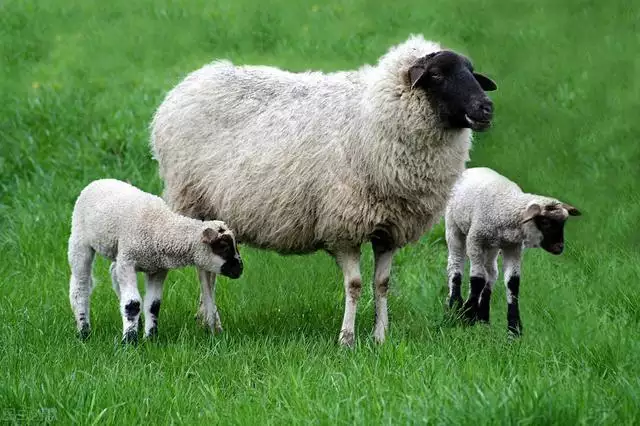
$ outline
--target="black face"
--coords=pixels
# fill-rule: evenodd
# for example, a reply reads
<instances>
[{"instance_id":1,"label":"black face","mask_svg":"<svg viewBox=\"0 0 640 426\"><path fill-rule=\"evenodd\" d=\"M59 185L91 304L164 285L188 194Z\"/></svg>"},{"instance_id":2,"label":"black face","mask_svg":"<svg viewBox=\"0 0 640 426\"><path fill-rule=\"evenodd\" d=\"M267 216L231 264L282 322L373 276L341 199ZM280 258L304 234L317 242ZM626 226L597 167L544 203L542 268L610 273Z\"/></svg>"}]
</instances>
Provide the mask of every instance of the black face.
<instances>
[{"instance_id":1,"label":"black face","mask_svg":"<svg viewBox=\"0 0 640 426\"><path fill-rule=\"evenodd\" d=\"M221 268L221 274L230 278L235 279L241 276L243 269L243 264L233 239L229 234L223 235L215 241L211 243L212 251L226 261Z\"/></svg>"},{"instance_id":2,"label":"black face","mask_svg":"<svg viewBox=\"0 0 640 426\"><path fill-rule=\"evenodd\" d=\"M412 88L418 88L426 91L431 108L438 114L441 123L447 128L470 128L476 131L484 131L490 127L493 114L493 103L484 92L496 90L497 86L491 79L474 71L471 63L466 57L450 51L440 51L421 58L409 71L409 75Z\"/></svg>"},{"instance_id":3,"label":"black face","mask_svg":"<svg viewBox=\"0 0 640 426\"><path fill-rule=\"evenodd\" d=\"M563 237L565 221L566 220L554 219L540 215L533 219L536 226L543 235L543 239L540 245L543 249L555 255L559 255L563 252L564 246L564 235Z\"/></svg>"}]
</instances>

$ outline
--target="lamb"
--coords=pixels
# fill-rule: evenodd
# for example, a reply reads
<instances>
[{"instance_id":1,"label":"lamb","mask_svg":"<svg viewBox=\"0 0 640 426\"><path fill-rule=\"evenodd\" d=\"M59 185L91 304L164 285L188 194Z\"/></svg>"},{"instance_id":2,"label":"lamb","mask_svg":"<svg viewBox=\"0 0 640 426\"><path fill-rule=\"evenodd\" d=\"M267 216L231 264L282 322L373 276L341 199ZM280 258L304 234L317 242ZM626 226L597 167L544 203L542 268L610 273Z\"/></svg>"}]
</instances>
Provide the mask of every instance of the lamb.
<instances>
[{"instance_id":1,"label":"lamb","mask_svg":"<svg viewBox=\"0 0 640 426\"><path fill-rule=\"evenodd\" d=\"M165 185L163 197L174 210L191 217L225 220L236 232L238 239L248 245L285 254L308 254L322 249L334 257L344 276L345 307L339 342L347 346L353 346L357 303L361 294L360 245L371 240L375 261L374 287L376 320L373 333L376 342L383 343L388 325L387 296L393 253L422 236L443 212L449 191L468 161L473 130L484 131L491 126L493 104L484 92L497 89L492 79L474 71L468 58L414 34L382 56L375 66L366 65L356 70L327 73L312 71L295 73L268 66L235 65L225 60L215 61L190 74L169 92L156 111L151 124L151 147ZM202 273L201 292L215 291L215 275ZM205 313L218 307L203 305Z\"/></svg>"},{"instance_id":2,"label":"lamb","mask_svg":"<svg viewBox=\"0 0 640 426\"><path fill-rule=\"evenodd\" d=\"M581 211L570 205L550 197L523 192L517 184L489 168L479 167L467 169L455 185L445 211L445 232L448 249L448 263L449 307L463 311L465 318L472 323L476 321L489 322L491 293L498 274L497 255L502 252L508 308L507 318L509 331L516 336L523 332L519 309L519 296L522 254L524 249L540 247L557 256L564 251L564 225L569 216L579 216ZM470 259L470 293L464 304L461 295L461 283L466 257Z\"/></svg>"},{"instance_id":3,"label":"lamb","mask_svg":"<svg viewBox=\"0 0 640 426\"><path fill-rule=\"evenodd\" d=\"M137 342L141 298L137 288L136 271L145 272L146 290L144 302L145 328L145 337L152 337L156 335L163 283L170 269L194 265L201 270L222 274L233 279L241 275L243 268L242 260L238 252L234 234L223 221L202 221L182 216L170 210L162 198L145 192L127 183L113 179L101 179L92 182L83 189L76 200L72 216L72 224L68 247L68 258L71 270L70 287L70 300L80 338L87 338L90 332L90 296L93 289L92 265L96 252L111 260L110 272L114 289L119 300L123 323L123 342Z\"/></svg>"}]
</instances>

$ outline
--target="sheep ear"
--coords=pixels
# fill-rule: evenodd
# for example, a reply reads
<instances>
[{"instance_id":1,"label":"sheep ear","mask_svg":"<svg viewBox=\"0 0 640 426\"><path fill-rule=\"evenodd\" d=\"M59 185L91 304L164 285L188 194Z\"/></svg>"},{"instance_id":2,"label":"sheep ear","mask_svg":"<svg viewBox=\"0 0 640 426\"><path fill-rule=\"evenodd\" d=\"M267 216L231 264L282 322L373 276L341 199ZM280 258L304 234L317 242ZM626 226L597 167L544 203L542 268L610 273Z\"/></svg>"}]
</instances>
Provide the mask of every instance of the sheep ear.
<instances>
[{"instance_id":1,"label":"sheep ear","mask_svg":"<svg viewBox=\"0 0 640 426\"><path fill-rule=\"evenodd\" d=\"M486 91L493 91L497 89L497 86L495 82L488 77L480 73L474 72L473 74L475 78L478 82L483 90Z\"/></svg>"},{"instance_id":2,"label":"sheep ear","mask_svg":"<svg viewBox=\"0 0 640 426\"><path fill-rule=\"evenodd\" d=\"M565 203L561 203L561 206L568 211L569 215L572 216L581 216L582 214L578 209L570 205Z\"/></svg>"},{"instance_id":3,"label":"sheep ear","mask_svg":"<svg viewBox=\"0 0 640 426\"><path fill-rule=\"evenodd\" d=\"M424 76L426 72L426 68L422 62L412 66L409 70L409 77L411 89L414 89L415 87L420 81Z\"/></svg>"},{"instance_id":4,"label":"sheep ear","mask_svg":"<svg viewBox=\"0 0 640 426\"><path fill-rule=\"evenodd\" d=\"M525 223L533 219L537 216L541 214L541 207L538 203L532 202L527 207L525 211L522 223L524 224Z\"/></svg>"},{"instance_id":5,"label":"sheep ear","mask_svg":"<svg viewBox=\"0 0 640 426\"><path fill-rule=\"evenodd\" d=\"M219 236L218 232L210 228L207 228L202 231L201 241L206 244L210 244L217 240Z\"/></svg>"}]
</instances>

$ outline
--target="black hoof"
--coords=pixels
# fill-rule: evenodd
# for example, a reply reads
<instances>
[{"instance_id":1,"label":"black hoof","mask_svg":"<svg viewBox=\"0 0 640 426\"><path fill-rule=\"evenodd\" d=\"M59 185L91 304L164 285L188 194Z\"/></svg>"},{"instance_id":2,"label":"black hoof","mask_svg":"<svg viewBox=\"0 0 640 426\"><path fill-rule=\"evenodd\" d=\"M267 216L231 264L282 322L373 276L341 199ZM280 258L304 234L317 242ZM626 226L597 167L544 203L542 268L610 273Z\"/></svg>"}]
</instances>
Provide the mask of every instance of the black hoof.
<instances>
[{"instance_id":1,"label":"black hoof","mask_svg":"<svg viewBox=\"0 0 640 426\"><path fill-rule=\"evenodd\" d=\"M138 332L136 329L132 329L127 331L124 335L122 339L122 343L125 344L131 344L136 345L138 342Z\"/></svg>"},{"instance_id":2,"label":"black hoof","mask_svg":"<svg viewBox=\"0 0 640 426\"><path fill-rule=\"evenodd\" d=\"M91 333L90 327L88 324L84 324L81 329L77 332L77 335L79 339L84 340L88 339Z\"/></svg>"},{"instance_id":3,"label":"black hoof","mask_svg":"<svg viewBox=\"0 0 640 426\"><path fill-rule=\"evenodd\" d=\"M157 338L158 332L157 326L153 326L149 331L149 332L146 337L148 339L155 339Z\"/></svg>"}]
</instances>

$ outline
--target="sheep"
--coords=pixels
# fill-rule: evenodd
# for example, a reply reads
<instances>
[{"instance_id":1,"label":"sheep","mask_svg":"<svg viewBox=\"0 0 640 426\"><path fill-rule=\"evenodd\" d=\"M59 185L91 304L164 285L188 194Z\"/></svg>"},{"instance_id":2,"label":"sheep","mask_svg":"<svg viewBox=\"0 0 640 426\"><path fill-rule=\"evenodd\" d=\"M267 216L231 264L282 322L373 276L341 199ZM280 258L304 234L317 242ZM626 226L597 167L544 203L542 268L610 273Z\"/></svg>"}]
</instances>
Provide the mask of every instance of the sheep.
<instances>
[{"instance_id":1,"label":"sheep","mask_svg":"<svg viewBox=\"0 0 640 426\"><path fill-rule=\"evenodd\" d=\"M84 340L90 334L90 296L93 289L92 266L96 252L111 260L110 272L113 288L119 300L123 323L123 343L135 343L138 338L138 323L141 301L137 286L136 272L145 272L146 288L144 303L145 337L154 337L157 333L157 322L161 300L163 283L170 269L194 265L201 270L217 273L233 278L239 278L243 269L242 260L238 252L234 234L223 221L201 221L180 215L170 210L162 198L145 192L127 183L114 179L99 179L90 183L80 193L73 208L71 230L68 245L68 259L71 271L69 296L79 336Z\"/></svg>"},{"instance_id":2,"label":"sheep","mask_svg":"<svg viewBox=\"0 0 640 426\"><path fill-rule=\"evenodd\" d=\"M465 318L472 323L477 321L488 323L490 315L490 300L493 287L498 275L497 257L500 251L503 257L504 281L506 286L508 331L517 336L522 334L522 328L519 309L519 295L522 257L524 249L540 247L557 256L564 251L564 225L569 216L578 216L582 213L573 206L550 197L523 192L518 185L490 168L478 167L466 170L454 186L445 211L445 234L448 250L448 262L447 267L449 294L449 307L458 311L462 309ZM470 259L470 291L467 299L464 303L461 296L461 283L466 257Z\"/></svg>"},{"instance_id":3,"label":"sheep","mask_svg":"<svg viewBox=\"0 0 640 426\"><path fill-rule=\"evenodd\" d=\"M393 255L398 249L422 236L444 211L446 197L469 157L473 130L484 131L490 128L494 105L484 92L497 89L492 79L474 71L468 58L414 34L405 41L389 49L374 66L366 65L356 70L327 73L312 71L294 73L270 66L236 65L226 60L216 60L191 73L170 91L157 109L150 125L152 153L164 183L163 197L174 210L191 217L223 219L235 230L239 240L250 246L286 254L308 254L322 249L334 257L344 276L345 309L338 343L353 347L357 304L361 293L360 245L371 240L375 260L374 289L376 319L373 334L376 342L383 343L388 325L387 296ZM215 275L200 273L202 293L215 283Z\"/></svg>"}]
</instances>

